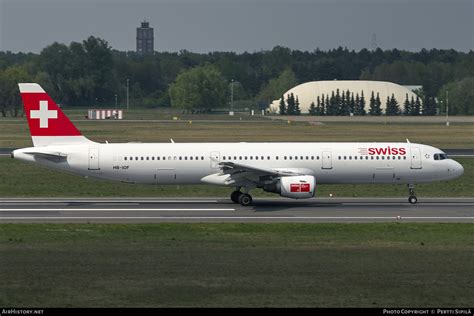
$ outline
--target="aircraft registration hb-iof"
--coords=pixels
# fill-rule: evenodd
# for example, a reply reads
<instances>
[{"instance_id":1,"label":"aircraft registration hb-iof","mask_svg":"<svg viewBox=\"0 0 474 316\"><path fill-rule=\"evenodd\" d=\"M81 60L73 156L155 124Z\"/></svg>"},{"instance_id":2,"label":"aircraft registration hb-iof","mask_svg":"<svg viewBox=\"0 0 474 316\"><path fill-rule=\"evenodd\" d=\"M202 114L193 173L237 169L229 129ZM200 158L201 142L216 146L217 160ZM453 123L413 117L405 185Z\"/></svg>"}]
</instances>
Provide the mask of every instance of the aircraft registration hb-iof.
<instances>
[{"instance_id":1,"label":"aircraft registration hb-iof","mask_svg":"<svg viewBox=\"0 0 474 316\"><path fill-rule=\"evenodd\" d=\"M441 150L427 145L411 143L345 143L312 142L286 143L138 143L96 143L84 137L43 89L37 83L20 83L19 87L34 146L16 150L11 154L14 158L83 176L124 182L161 185L180 184L208 184L235 187L231 195L231 200L244 206L252 205L252 198L249 194L250 190L258 188L290 198L299 199L312 198L315 194L316 184L371 184L407 184L409 191L409 202L415 204L417 200L414 191L414 184L454 179L462 175L464 170L461 164L451 159Z\"/></svg>"}]
</instances>

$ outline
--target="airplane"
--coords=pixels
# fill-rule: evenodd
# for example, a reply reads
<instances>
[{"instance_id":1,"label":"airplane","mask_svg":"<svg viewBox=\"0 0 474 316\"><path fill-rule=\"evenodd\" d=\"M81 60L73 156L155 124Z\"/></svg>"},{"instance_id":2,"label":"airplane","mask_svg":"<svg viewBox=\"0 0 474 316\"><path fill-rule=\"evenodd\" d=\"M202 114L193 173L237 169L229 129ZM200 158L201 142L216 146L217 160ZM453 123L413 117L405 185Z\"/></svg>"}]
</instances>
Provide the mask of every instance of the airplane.
<instances>
[{"instance_id":1,"label":"airplane","mask_svg":"<svg viewBox=\"0 0 474 316\"><path fill-rule=\"evenodd\" d=\"M97 143L83 136L38 83L18 83L34 147L18 149L12 152L12 158L87 177L138 184L168 185L205 184L235 187L230 197L233 202L246 206L252 205L251 190L258 188L292 199L307 199L315 196L316 185L329 184L404 184L408 186L409 194L408 202L412 204L418 203L414 188L415 184L449 180L460 177L464 171L463 166L450 158L440 149L426 145L407 142L389 143L363 142L341 143L318 142L192 143L134 143Z\"/></svg>"}]
</instances>

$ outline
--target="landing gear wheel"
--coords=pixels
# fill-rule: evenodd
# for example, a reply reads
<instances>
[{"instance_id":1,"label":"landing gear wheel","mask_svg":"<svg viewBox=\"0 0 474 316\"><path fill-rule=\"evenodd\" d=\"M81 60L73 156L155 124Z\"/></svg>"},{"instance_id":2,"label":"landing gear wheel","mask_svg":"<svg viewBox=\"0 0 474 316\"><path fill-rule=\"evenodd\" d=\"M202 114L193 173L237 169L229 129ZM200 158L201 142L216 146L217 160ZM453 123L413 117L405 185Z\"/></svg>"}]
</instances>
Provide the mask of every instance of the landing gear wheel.
<instances>
[{"instance_id":1,"label":"landing gear wheel","mask_svg":"<svg viewBox=\"0 0 474 316\"><path fill-rule=\"evenodd\" d=\"M409 203L414 204L418 203L417 202L417 197L412 195L412 197L411 195L408 199Z\"/></svg>"},{"instance_id":2,"label":"landing gear wheel","mask_svg":"<svg viewBox=\"0 0 474 316\"><path fill-rule=\"evenodd\" d=\"M237 190L232 192L230 197L233 202L235 203L239 203L238 198L239 200L239 196L243 194L243 193Z\"/></svg>"},{"instance_id":3,"label":"landing gear wheel","mask_svg":"<svg viewBox=\"0 0 474 316\"><path fill-rule=\"evenodd\" d=\"M408 202L412 204L416 204L417 202L417 197L415 195L415 189L414 191L415 185L413 184L408 184L409 195Z\"/></svg>"},{"instance_id":4,"label":"landing gear wheel","mask_svg":"<svg viewBox=\"0 0 474 316\"><path fill-rule=\"evenodd\" d=\"M251 206L252 204L252 197L248 194L242 193L238 198L238 202L243 206Z\"/></svg>"}]
</instances>

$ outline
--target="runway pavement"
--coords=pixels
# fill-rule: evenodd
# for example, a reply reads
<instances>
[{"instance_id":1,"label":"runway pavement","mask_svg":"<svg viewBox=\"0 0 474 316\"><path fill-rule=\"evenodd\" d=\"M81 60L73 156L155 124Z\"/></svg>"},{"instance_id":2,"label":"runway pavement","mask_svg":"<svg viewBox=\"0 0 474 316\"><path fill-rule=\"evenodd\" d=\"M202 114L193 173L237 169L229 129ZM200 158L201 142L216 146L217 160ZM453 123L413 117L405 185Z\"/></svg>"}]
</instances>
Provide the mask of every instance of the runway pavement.
<instances>
[{"instance_id":1,"label":"runway pavement","mask_svg":"<svg viewBox=\"0 0 474 316\"><path fill-rule=\"evenodd\" d=\"M141 223L164 222L291 222L444 222L474 223L474 198L426 198L420 197L417 205L410 205L405 198L320 198L304 200L271 199L267 198L255 199L253 207L243 207L225 199L114 199L0 199L0 223L29 223L33 222L50 223Z\"/></svg>"}]
</instances>

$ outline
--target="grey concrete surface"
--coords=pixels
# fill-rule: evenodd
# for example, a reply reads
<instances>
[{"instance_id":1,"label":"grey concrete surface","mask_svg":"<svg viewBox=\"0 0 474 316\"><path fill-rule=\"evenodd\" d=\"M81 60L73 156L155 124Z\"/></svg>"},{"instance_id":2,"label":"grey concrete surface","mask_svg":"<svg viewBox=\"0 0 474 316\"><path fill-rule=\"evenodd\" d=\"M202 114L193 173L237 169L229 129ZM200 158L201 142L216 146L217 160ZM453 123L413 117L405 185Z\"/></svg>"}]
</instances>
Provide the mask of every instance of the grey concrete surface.
<instances>
[{"instance_id":1,"label":"grey concrete surface","mask_svg":"<svg viewBox=\"0 0 474 316\"><path fill-rule=\"evenodd\" d=\"M123 199L0 199L0 223L28 223L33 222L54 223L130 223L173 222L310 222L314 223L323 222L467 222L474 223L474 198L427 198L419 197L418 204L412 205L404 198L318 198L307 200L268 199L268 198L255 199L253 207L243 207L225 199Z\"/></svg>"}]
</instances>

